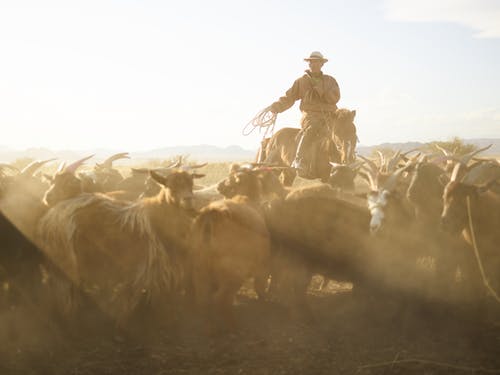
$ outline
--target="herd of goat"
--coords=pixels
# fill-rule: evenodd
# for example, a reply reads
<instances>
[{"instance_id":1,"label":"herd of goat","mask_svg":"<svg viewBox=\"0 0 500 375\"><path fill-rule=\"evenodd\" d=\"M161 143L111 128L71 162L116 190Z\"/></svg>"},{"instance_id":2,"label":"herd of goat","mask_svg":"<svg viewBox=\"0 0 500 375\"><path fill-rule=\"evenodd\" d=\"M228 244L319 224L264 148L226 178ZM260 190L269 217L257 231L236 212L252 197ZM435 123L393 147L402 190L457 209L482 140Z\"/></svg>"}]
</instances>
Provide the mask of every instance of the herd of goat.
<instances>
[{"instance_id":1,"label":"herd of goat","mask_svg":"<svg viewBox=\"0 0 500 375\"><path fill-rule=\"evenodd\" d=\"M168 167L133 169L126 179L112 166L115 160L128 157L126 153L114 155L84 174L77 171L90 157L68 164L61 164L53 175L40 174L39 170L50 160L35 161L20 171L8 164L0 164L0 210L42 253L37 275L31 275L30 282L42 284L59 313L69 317L81 306L76 289L82 290L119 324L124 324L143 304L162 311L181 300L205 312L210 320L220 319L224 324L235 326L233 299L246 280L252 279L259 299L281 298L308 315L306 294L313 274L321 274L324 278L353 283L353 290L370 295L381 293L396 295L402 291L422 292L424 282L443 296L453 295L457 290L472 298L484 298L500 288L500 164L497 160L476 157L482 149L462 156L440 156L396 152L392 157L375 160L362 157L352 164L333 164L329 182L296 187L284 186L278 176L283 168L255 163L232 165L227 177L215 186L199 187L193 182L204 175L197 172L204 165L187 165L177 161ZM8 249L4 242L1 277L5 283L16 283L15 276L8 272L15 262L22 262L15 249ZM418 259L432 258L432 269L425 278L419 278ZM366 192L359 192L360 180L366 181Z\"/></svg>"}]
</instances>

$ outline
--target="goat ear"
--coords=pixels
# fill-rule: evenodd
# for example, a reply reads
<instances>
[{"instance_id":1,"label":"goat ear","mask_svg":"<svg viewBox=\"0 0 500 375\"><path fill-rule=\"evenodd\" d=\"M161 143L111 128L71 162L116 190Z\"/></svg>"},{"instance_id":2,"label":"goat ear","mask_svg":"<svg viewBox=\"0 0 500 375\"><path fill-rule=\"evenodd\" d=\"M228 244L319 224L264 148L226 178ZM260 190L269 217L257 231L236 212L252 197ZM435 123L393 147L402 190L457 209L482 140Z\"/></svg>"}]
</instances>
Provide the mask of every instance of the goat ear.
<instances>
[{"instance_id":1,"label":"goat ear","mask_svg":"<svg viewBox=\"0 0 500 375\"><path fill-rule=\"evenodd\" d=\"M202 174L194 173L190 175L193 177L191 178L195 179L197 178L201 178L205 177L205 174Z\"/></svg>"},{"instance_id":2,"label":"goat ear","mask_svg":"<svg viewBox=\"0 0 500 375\"><path fill-rule=\"evenodd\" d=\"M167 186L167 178L161 175L153 170L150 170L149 173L152 179L162 185Z\"/></svg>"},{"instance_id":3,"label":"goat ear","mask_svg":"<svg viewBox=\"0 0 500 375\"><path fill-rule=\"evenodd\" d=\"M352 110L351 112L352 116L353 120L356 115L356 110Z\"/></svg>"}]
</instances>

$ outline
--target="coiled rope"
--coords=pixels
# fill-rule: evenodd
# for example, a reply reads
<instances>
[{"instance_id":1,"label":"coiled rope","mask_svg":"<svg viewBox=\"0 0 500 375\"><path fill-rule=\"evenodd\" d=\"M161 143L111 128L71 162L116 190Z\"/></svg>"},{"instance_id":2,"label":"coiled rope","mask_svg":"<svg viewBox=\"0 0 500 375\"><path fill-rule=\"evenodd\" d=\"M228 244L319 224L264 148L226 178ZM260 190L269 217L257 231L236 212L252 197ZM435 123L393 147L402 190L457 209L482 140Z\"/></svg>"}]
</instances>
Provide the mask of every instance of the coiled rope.
<instances>
[{"instance_id":1,"label":"coiled rope","mask_svg":"<svg viewBox=\"0 0 500 375\"><path fill-rule=\"evenodd\" d=\"M242 132L244 136L247 136L253 132L257 127L260 133L264 132L263 137L264 138L274 132L275 123L277 118L277 113L272 112L267 106L266 108L262 110L249 122L244 126Z\"/></svg>"}]
</instances>

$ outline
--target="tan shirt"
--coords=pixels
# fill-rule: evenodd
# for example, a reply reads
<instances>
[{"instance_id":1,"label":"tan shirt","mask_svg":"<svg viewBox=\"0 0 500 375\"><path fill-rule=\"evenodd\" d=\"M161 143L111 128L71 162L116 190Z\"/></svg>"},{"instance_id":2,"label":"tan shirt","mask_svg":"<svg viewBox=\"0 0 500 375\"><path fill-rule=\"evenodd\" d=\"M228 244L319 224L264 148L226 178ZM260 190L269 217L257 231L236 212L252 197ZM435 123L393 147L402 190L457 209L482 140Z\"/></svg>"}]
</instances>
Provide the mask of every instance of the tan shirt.
<instances>
[{"instance_id":1,"label":"tan shirt","mask_svg":"<svg viewBox=\"0 0 500 375\"><path fill-rule=\"evenodd\" d=\"M300 99L300 110L305 113L320 112L318 113L335 112L337 108L337 103L340 98L340 91L337 81L332 77L322 73L313 77L310 71L306 71L306 74L296 80L291 88L287 90L285 96L283 96L271 105L271 109L277 113L283 112L292 107L295 102Z\"/></svg>"}]
</instances>

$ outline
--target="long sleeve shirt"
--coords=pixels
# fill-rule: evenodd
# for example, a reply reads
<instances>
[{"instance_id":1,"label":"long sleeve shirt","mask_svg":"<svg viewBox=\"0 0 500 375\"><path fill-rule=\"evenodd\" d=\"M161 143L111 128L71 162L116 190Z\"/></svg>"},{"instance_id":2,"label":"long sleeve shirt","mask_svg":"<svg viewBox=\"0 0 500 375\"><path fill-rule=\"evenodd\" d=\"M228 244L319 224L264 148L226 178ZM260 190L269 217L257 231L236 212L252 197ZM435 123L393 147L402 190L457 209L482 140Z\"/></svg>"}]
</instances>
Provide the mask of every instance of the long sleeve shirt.
<instances>
[{"instance_id":1,"label":"long sleeve shirt","mask_svg":"<svg viewBox=\"0 0 500 375\"><path fill-rule=\"evenodd\" d=\"M335 112L337 108L337 103L340 98L340 91L337 81L331 76L321 73L317 75L313 75L310 71L306 71L306 74L296 80L290 89L285 92L287 93L271 105L272 111L279 113L283 112L292 107L295 102L300 99L300 110L305 113L316 112Z\"/></svg>"}]
</instances>

